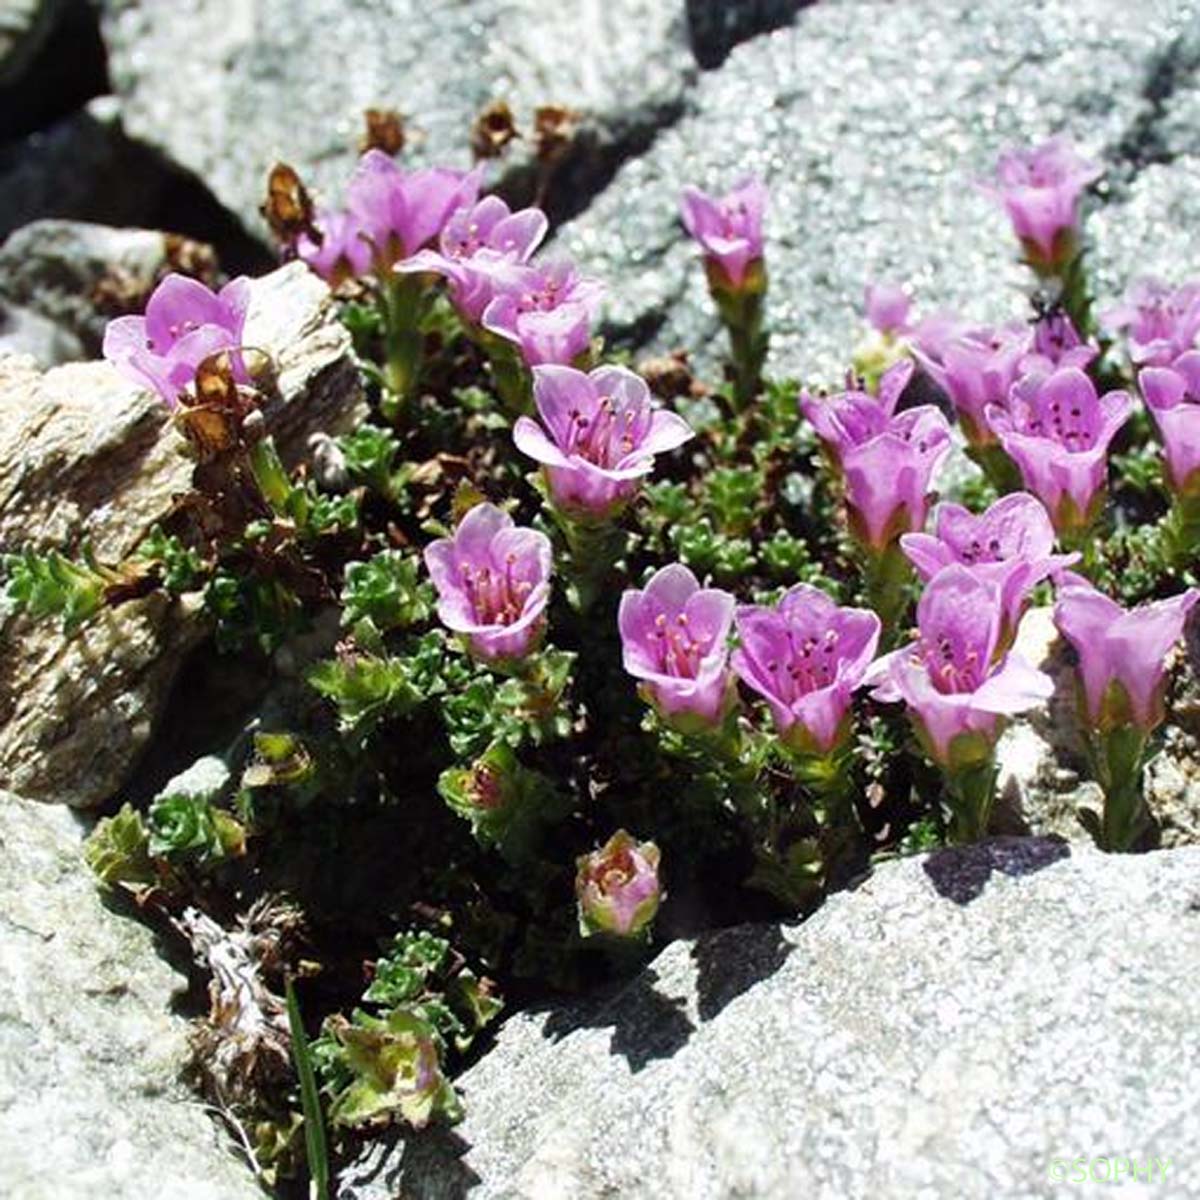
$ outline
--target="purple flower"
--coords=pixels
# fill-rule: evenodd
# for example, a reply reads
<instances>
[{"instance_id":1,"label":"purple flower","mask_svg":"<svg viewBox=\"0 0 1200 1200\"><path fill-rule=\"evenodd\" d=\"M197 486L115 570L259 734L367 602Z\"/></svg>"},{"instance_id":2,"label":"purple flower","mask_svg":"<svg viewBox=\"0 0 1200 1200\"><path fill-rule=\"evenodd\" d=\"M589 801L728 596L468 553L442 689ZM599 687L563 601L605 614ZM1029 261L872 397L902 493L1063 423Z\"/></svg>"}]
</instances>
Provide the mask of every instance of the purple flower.
<instances>
[{"instance_id":1,"label":"purple flower","mask_svg":"<svg viewBox=\"0 0 1200 1200\"><path fill-rule=\"evenodd\" d=\"M981 760L980 747L989 752L999 732L1001 716L1026 711L1047 699L1054 692L1051 679L1012 652L1000 654L1001 606L996 587L962 565L945 566L928 584L917 607L918 640L876 661L866 681L875 685L873 696L884 703L903 699L924 750L935 763L952 773Z\"/></svg>"},{"instance_id":2,"label":"purple flower","mask_svg":"<svg viewBox=\"0 0 1200 1200\"><path fill-rule=\"evenodd\" d=\"M848 377L848 391L830 396L815 396L805 390L800 393L799 406L803 414L814 428L833 462L840 470L843 452L884 430L893 417L898 402L909 383L914 369L912 362L906 359L892 365L881 375L877 395L854 386L853 376Z\"/></svg>"},{"instance_id":3,"label":"purple flower","mask_svg":"<svg viewBox=\"0 0 1200 1200\"><path fill-rule=\"evenodd\" d=\"M638 842L624 830L618 830L602 848L577 858L576 894L579 911L581 933L586 937L596 933L607 933L622 937L635 937L646 933L658 910L662 892L658 877L660 851L653 842Z\"/></svg>"},{"instance_id":4,"label":"purple flower","mask_svg":"<svg viewBox=\"0 0 1200 1200\"><path fill-rule=\"evenodd\" d=\"M1013 387L1006 406L989 405L985 415L1007 454L1017 464L1026 487L1044 503L1059 533L1080 533L1093 521L1103 503L1107 474L1107 454L1111 440L1132 413L1132 400L1125 391L1112 391L1099 398L1091 381L1079 368L1065 367L1047 375L1026 375Z\"/></svg>"},{"instance_id":5,"label":"purple flower","mask_svg":"<svg viewBox=\"0 0 1200 1200\"><path fill-rule=\"evenodd\" d=\"M586 352L590 345L590 326L604 289L600 281L579 276L573 264L560 262L535 267L528 266L492 274L490 282L495 294L482 313L482 324L489 331L515 344L529 367L547 364L570 365Z\"/></svg>"},{"instance_id":6,"label":"purple flower","mask_svg":"<svg viewBox=\"0 0 1200 1200\"><path fill-rule=\"evenodd\" d=\"M1178 495L1189 497L1200 495L1200 351L1191 351L1178 357L1171 368L1147 367L1139 374L1139 384L1147 405L1153 414L1164 444L1168 479L1172 488Z\"/></svg>"},{"instance_id":7,"label":"purple flower","mask_svg":"<svg viewBox=\"0 0 1200 1200\"><path fill-rule=\"evenodd\" d=\"M1074 256L1079 223L1079 203L1083 190L1104 172L1101 166L1083 159L1065 137L1054 137L1034 147L1008 150L998 159L994 183L984 189L1004 206L1016 235L1022 243L1029 262L1036 270L1054 272L1062 269Z\"/></svg>"},{"instance_id":8,"label":"purple flower","mask_svg":"<svg viewBox=\"0 0 1200 1200\"><path fill-rule=\"evenodd\" d=\"M868 321L879 332L886 335L901 335L910 330L909 317L912 302L908 293L902 286L885 282L871 282L866 285L864 303Z\"/></svg>"},{"instance_id":9,"label":"purple flower","mask_svg":"<svg viewBox=\"0 0 1200 1200\"><path fill-rule=\"evenodd\" d=\"M736 601L728 592L701 587L688 567L675 563L656 571L643 590L629 589L622 596L618 616L625 671L642 682L643 695L668 722L690 732L720 727L735 699L728 664L728 639Z\"/></svg>"},{"instance_id":10,"label":"purple flower","mask_svg":"<svg viewBox=\"0 0 1200 1200\"><path fill-rule=\"evenodd\" d=\"M149 299L144 317L126 316L110 321L103 340L103 356L128 378L157 392L169 407L175 409L178 396L194 381L197 367L212 354L241 347L250 294L250 280L244 276L233 280L215 294L195 279L173 273L164 278ZM233 355L233 368L240 382L247 382L239 355Z\"/></svg>"},{"instance_id":11,"label":"purple flower","mask_svg":"<svg viewBox=\"0 0 1200 1200\"><path fill-rule=\"evenodd\" d=\"M447 221L440 234L438 251L423 250L395 266L401 274L428 271L441 275L448 281L452 300L462 317L477 324L499 287L517 287L524 275L517 269L527 263L547 233L548 219L541 209L532 207L513 212L501 198L490 194L472 206L459 208Z\"/></svg>"},{"instance_id":12,"label":"purple flower","mask_svg":"<svg viewBox=\"0 0 1200 1200\"><path fill-rule=\"evenodd\" d=\"M1084 717L1092 728L1102 732L1133 724L1147 734L1164 719L1165 659L1181 636L1189 613L1200 597L1200 590L1194 588L1169 599L1146 604L1127 611L1076 575L1068 585L1060 589L1053 616L1060 633L1071 643L1078 655Z\"/></svg>"},{"instance_id":13,"label":"purple flower","mask_svg":"<svg viewBox=\"0 0 1200 1200\"><path fill-rule=\"evenodd\" d=\"M1101 314L1101 324L1112 333L1127 332L1130 346L1130 358L1137 365L1169 366L1182 354L1195 348L1200 330L1200 281L1193 281L1175 289L1158 279L1137 280L1128 290L1122 303Z\"/></svg>"},{"instance_id":14,"label":"purple flower","mask_svg":"<svg viewBox=\"0 0 1200 1200\"><path fill-rule=\"evenodd\" d=\"M347 190L348 210L373 248L377 270L410 257L438 236L451 214L460 208L474 203L482 178L482 166L468 173L438 167L404 172L389 156L378 150L369 150L359 161Z\"/></svg>"},{"instance_id":15,"label":"purple flower","mask_svg":"<svg viewBox=\"0 0 1200 1200\"><path fill-rule=\"evenodd\" d=\"M372 262L372 247L361 235L361 222L348 211L326 210L318 213L315 222L316 228L323 235L320 244L306 234L301 235L296 244L297 256L334 288L348 279L364 275L370 271Z\"/></svg>"},{"instance_id":16,"label":"purple flower","mask_svg":"<svg viewBox=\"0 0 1200 1200\"><path fill-rule=\"evenodd\" d=\"M766 185L760 180L751 178L742 182L723 198L714 197L691 185L683 189L680 202L682 221L689 235L699 243L708 264L718 272L721 279L732 290L738 290L745 281L749 267L763 258L763 218L768 196Z\"/></svg>"},{"instance_id":17,"label":"purple flower","mask_svg":"<svg viewBox=\"0 0 1200 1200\"><path fill-rule=\"evenodd\" d=\"M654 407L647 384L638 375L622 367L604 366L587 373L566 366L540 366L533 368L535 400L541 424L524 416L515 423L513 434L517 449L542 464L551 498L564 511L601 519L609 518L637 492L640 479L653 469L654 455L677 448L694 435L682 416Z\"/></svg>"},{"instance_id":18,"label":"purple flower","mask_svg":"<svg viewBox=\"0 0 1200 1200\"><path fill-rule=\"evenodd\" d=\"M1084 370L1096 357L1100 350L1093 342L1082 339L1070 317L1063 310L1043 314L1033 325L1032 352L1023 359L1020 369L1022 374L1038 372L1048 374L1058 367L1074 366Z\"/></svg>"},{"instance_id":19,"label":"purple flower","mask_svg":"<svg viewBox=\"0 0 1200 1200\"><path fill-rule=\"evenodd\" d=\"M515 526L511 517L490 503L475 505L460 522L452 538L439 539L427 546L423 558L439 596L437 610L441 622L454 632L465 635L472 653L484 661L516 660L527 656L536 646L545 625L544 612L549 598L552 557L550 541L542 532Z\"/></svg>"},{"instance_id":20,"label":"purple flower","mask_svg":"<svg viewBox=\"0 0 1200 1200\"><path fill-rule=\"evenodd\" d=\"M1030 352L1031 338L1028 326L1012 325L1001 327L960 328L949 334L942 325L932 337L919 333L914 351L920 364L953 403L965 436L972 446L984 446L996 440L985 419L986 405L1005 403L1011 386L1018 376L1023 358Z\"/></svg>"},{"instance_id":21,"label":"purple flower","mask_svg":"<svg viewBox=\"0 0 1200 1200\"><path fill-rule=\"evenodd\" d=\"M880 618L871 611L837 606L824 592L803 583L789 590L774 607L740 606L735 614L740 645L733 655L733 668L742 681L768 701L779 737L794 753L827 755L848 738L850 701L876 652L881 630Z\"/></svg>"},{"instance_id":22,"label":"purple flower","mask_svg":"<svg viewBox=\"0 0 1200 1200\"><path fill-rule=\"evenodd\" d=\"M1054 555L1055 531L1046 511L1039 501L1027 493L1012 493L994 502L984 514L976 516L958 504L940 503L935 514L935 535L912 533L900 537L902 549L923 580L929 581L945 567L957 562L997 589L1003 616L1001 644L1011 645L1032 588L1049 576L1076 563L1080 554Z\"/></svg>"}]
</instances>

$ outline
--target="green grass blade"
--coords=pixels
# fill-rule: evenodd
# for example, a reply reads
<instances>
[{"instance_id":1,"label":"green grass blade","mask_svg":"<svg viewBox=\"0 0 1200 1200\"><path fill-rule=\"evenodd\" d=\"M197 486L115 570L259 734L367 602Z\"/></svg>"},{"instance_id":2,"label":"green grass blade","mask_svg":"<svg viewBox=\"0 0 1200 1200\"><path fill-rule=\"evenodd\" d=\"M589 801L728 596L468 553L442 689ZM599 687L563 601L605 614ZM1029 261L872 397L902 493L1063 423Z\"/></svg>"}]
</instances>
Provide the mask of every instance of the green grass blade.
<instances>
[{"instance_id":1,"label":"green grass blade","mask_svg":"<svg viewBox=\"0 0 1200 1200\"><path fill-rule=\"evenodd\" d=\"M310 1194L314 1200L329 1200L329 1165L324 1120L306 1035L292 982L289 978L286 982L286 998L294 1064L300 1085L308 1166L310 1175Z\"/></svg>"}]
</instances>

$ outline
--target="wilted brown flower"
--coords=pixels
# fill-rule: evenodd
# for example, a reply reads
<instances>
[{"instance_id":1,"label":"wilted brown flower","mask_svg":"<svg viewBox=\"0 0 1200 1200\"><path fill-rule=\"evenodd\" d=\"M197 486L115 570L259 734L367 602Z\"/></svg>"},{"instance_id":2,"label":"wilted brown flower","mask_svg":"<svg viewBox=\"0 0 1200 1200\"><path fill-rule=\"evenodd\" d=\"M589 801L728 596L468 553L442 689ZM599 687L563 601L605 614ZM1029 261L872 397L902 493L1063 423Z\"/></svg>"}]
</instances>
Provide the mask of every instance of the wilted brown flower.
<instances>
[{"instance_id":1,"label":"wilted brown flower","mask_svg":"<svg viewBox=\"0 0 1200 1200\"><path fill-rule=\"evenodd\" d=\"M545 105L536 109L534 119L534 139L536 156L542 163L551 164L560 160L569 148L577 134L581 113L561 105Z\"/></svg>"},{"instance_id":2,"label":"wilted brown flower","mask_svg":"<svg viewBox=\"0 0 1200 1200\"><path fill-rule=\"evenodd\" d=\"M499 157L511 141L520 137L511 108L504 100L490 102L478 115L471 129L471 147L476 160Z\"/></svg>"},{"instance_id":3,"label":"wilted brown flower","mask_svg":"<svg viewBox=\"0 0 1200 1200\"><path fill-rule=\"evenodd\" d=\"M388 108L369 108L364 111L365 132L360 142L360 150L364 153L373 149L377 149L391 156L395 156L405 147L406 139L405 118L399 111Z\"/></svg>"},{"instance_id":4,"label":"wilted brown flower","mask_svg":"<svg viewBox=\"0 0 1200 1200\"><path fill-rule=\"evenodd\" d=\"M273 166L268 176L267 197L260 210L280 244L289 247L294 246L301 235L307 235L319 246L324 238L314 224L314 210L311 197L295 169L280 161Z\"/></svg>"}]
</instances>

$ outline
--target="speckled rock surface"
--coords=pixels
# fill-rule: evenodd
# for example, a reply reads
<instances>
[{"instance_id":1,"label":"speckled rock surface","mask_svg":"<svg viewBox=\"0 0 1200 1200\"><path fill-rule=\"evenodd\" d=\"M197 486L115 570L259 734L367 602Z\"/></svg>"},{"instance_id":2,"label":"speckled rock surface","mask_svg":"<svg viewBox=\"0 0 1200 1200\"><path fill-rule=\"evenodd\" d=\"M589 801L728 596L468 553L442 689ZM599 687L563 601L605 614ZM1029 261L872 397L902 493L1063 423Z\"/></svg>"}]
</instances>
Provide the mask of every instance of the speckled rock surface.
<instances>
[{"instance_id":1,"label":"speckled rock surface","mask_svg":"<svg viewBox=\"0 0 1200 1200\"><path fill-rule=\"evenodd\" d=\"M173 994L185 981L159 956L148 928L104 907L80 858L81 825L69 811L0 792L0 1113L0 1194L15 1200L144 1200L150 1193L177 1200L262 1200L249 1172L233 1156L229 1142L177 1076L186 1056L187 1022L168 1011Z\"/></svg>"},{"instance_id":2,"label":"speckled rock surface","mask_svg":"<svg viewBox=\"0 0 1200 1200\"><path fill-rule=\"evenodd\" d=\"M105 313L95 300L95 290L102 280L117 280L135 296L147 292L166 263L166 240L161 232L137 229L117 229L97 224L50 219L32 222L12 234L0 247L0 296L27 307L63 330L63 336L75 340L75 358L91 358L99 355L104 329L112 313ZM50 362L38 356L44 367L66 360L64 356Z\"/></svg>"},{"instance_id":3,"label":"speckled rock surface","mask_svg":"<svg viewBox=\"0 0 1200 1200\"><path fill-rule=\"evenodd\" d=\"M535 0L479 0L473 4L429 5L413 0L370 0L350 6L338 0L105 0L103 29L115 91L122 97L126 130L195 174L252 229L262 230L259 209L267 170L278 157L294 163L336 202L355 158L365 108L385 105L410 115L414 156L466 166L470 126L480 109L494 99L506 99L526 129L538 104L565 104L586 114L588 156L598 162L649 139L655 127L678 113L697 67L689 51L683 0L594 0L554 6ZM346 64L347 70L329 71L330 63Z\"/></svg>"},{"instance_id":4,"label":"speckled rock surface","mask_svg":"<svg viewBox=\"0 0 1200 1200\"><path fill-rule=\"evenodd\" d=\"M1119 243L1100 250L1105 263L1122 262L1121 276L1152 248L1166 217L1151 170L1131 181L1130 157L1139 154L1169 113L1182 112L1191 79L1181 65L1166 108L1156 97L1171 49L1200 18L1196 0L1159 0L1133 8L1116 0L1022 0L1003 4L961 0L918 0L901 4L821 3L800 11L793 26L737 47L720 69L702 77L686 117L662 133L648 153L627 164L589 210L562 230L557 245L610 282L607 318L624 339L662 349L684 344L710 362L723 351L700 269L676 219L678 190L686 181L721 190L752 170L771 185L767 246L773 370L831 382L840 379L857 335L863 285L871 275L910 281L926 311L944 306L980 318L998 319L1021 313L1028 281L1001 213L971 183L985 176L1002 146L1067 131L1089 153L1106 158L1123 187L1150 193L1145 221L1096 223L1093 233ZM1161 172L1178 205L1194 208L1183 181L1173 182L1173 165ZM1191 124L1181 117L1180 149Z\"/></svg>"},{"instance_id":5,"label":"speckled rock surface","mask_svg":"<svg viewBox=\"0 0 1200 1200\"><path fill-rule=\"evenodd\" d=\"M657 1200L874 1196L1061 1196L1064 1185L1050 1179L1051 1160L1116 1154L1171 1159L1165 1194L1188 1195L1200 1161L1200 1006L1191 980L1200 945L1200 847L1113 860L1054 840L1003 840L884 865L855 891L838 895L802 927L746 927L671 946L613 999L590 1008L516 1017L505 1026L496 1048L462 1079L468 1117L451 1135L432 1134L368 1158L342 1183L341 1200L551 1198Z\"/></svg>"},{"instance_id":6,"label":"speckled rock surface","mask_svg":"<svg viewBox=\"0 0 1200 1200\"><path fill-rule=\"evenodd\" d=\"M76 363L42 374L28 358L0 358L0 551L13 552L28 544L73 551L86 536L101 561L117 562L132 551L152 526L170 513L174 497L191 486L192 462L159 399L125 382L107 363ZM205 633L198 596L175 602L160 593L99 614L69 641L54 626L0 611L0 632L8 649L0 659L0 778L23 794L83 806L100 803L118 789L149 738L183 658ZM326 286L298 263L255 281L246 342L270 351L278 366L280 398L264 412L286 458L296 459L312 431L341 432L361 418L364 404L345 329L335 319Z\"/></svg>"}]
</instances>

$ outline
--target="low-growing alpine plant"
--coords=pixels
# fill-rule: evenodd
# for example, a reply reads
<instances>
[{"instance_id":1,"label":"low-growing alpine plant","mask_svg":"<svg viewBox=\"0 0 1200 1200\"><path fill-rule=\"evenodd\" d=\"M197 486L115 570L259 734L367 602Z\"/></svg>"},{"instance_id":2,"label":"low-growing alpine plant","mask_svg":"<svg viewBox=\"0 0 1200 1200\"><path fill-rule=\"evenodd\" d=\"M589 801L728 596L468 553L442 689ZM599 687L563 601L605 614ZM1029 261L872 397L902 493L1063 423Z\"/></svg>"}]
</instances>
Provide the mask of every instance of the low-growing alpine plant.
<instances>
[{"instance_id":1,"label":"low-growing alpine plant","mask_svg":"<svg viewBox=\"0 0 1200 1200\"><path fill-rule=\"evenodd\" d=\"M764 917L803 916L882 856L989 834L1005 725L1037 718L1056 692L1076 695L1077 733L1106 804L1080 821L1105 850L1152 846L1157 828L1141 784L1184 660L1174 653L1200 592L1200 282L1137 281L1094 320L1082 207L1099 169L1061 137L1006 153L986 187L1006 211L1035 288L1026 320L991 325L935 309L904 280L864 280L868 340L847 351L848 375L836 380L773 379L768 359L770 238L793 218L769 207L766 184L749 178L718 198L683 179L680 212L730 344L722 379L694 369L685 352L639 362L603 341L603 282L544 246L551 221L542 207L489 193L484 169L407 168L381 149L366 152L341 196L314 202L291 167L273 169L265 211L282 249L329 283L355 346L371 417L339 438L315 438L308 461L287 467L268 431L275 372L245 333L255 285L238 278L216 291L176 274L161 282L141 315L113 321L103 347L115 370L159 396L197 463L193 490L125 562L102 562L89 547L25 548L4 558L9 600L30 619L59 619L67 637L136 596L193 593L252 706L221 735L226 782L205 792L123 797L90 837L87 856L101 885L134 895L142 913L192 940L217 938L240 974L236 1003L216 1005L197 1033L198 1078L273 1179L303 1173L305 1123L321 1108L335 1159L382 1126L458 1119L454 1074L486 1043L500 1010L571 994L635 969L665 939ZM1050 606L1073 672L1026 659L1024 625ZM284 991L299 1001L320 1099L292 1073Z\"/></svg>"}]
</instances>

